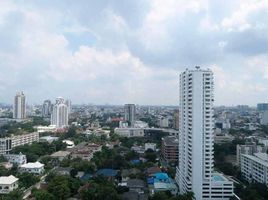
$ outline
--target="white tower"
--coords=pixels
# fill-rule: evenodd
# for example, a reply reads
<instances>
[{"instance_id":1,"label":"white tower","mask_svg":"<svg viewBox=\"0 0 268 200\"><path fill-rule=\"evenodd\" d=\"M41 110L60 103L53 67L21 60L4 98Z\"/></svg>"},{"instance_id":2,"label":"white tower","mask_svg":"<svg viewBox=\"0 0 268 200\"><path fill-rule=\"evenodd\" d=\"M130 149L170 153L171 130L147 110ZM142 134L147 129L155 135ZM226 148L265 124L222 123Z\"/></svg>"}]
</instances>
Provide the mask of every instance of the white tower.
<instances>
[{"instance_id":1,"label":"white tower","mask_svg":"<svg viewBox=\"0 0 268 200\"><path fill-rule=\"evenodd\" d=\"M18 119L25 119L26 117L26 98L23 92L18 92L15 97L14 99L13 112L13 118Z\"/></svg>"},{"instance_id":2,"label":"white tower","mask_svg":"<svg viewBox=\"0 0 268 200\"><path fill-rule=\"evenodd\" d=\"M56 127L61 128L68 126L68 108L64 101L65 100L61 97L58 97L54 106L53 107L51 118L51 125L55 125Z\"/></svg>"},{"instance_id":3,"label":"white tower","mask_svg":"<svg viewBox=\"0 0 268 200\"><path fill-rule=\"evenodd\" d=\"M227 180L225 177L218 173L213 173L213 164L214 160L213 153L213 146L214 142L213 137L214 122L213 113L213 106L214 98L213 93L214 87L213 78L213 74L211 70L201 70L199 66L194 70L187 70L180 75L180 106L179 129L179 160L177 169L176 180L179 186L180 193L190 192L190 191L194 192L195 197L197 200L208 199L229 199L233 194L233 183Z\"/></svg>"}]
</instances>

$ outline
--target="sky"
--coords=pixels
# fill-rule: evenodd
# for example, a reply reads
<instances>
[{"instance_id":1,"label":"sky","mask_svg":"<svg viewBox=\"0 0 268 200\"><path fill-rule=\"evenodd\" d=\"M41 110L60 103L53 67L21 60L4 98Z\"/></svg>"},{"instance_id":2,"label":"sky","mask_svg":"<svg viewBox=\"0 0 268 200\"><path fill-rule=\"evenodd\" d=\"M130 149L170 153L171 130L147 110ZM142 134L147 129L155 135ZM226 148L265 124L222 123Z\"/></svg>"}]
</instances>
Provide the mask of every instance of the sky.
<instances>
[{"instance_id":1,"label":"sky","mask_svg":"<svg viewBox=\"0 0 268 200\"><path fill-rule=\"evenodd\" d=\"M146 105L179 105L179 74L187 68L191 69L198 65L205 69L209 68L214 72L215 84L215 105L233 105L242 104L255 105L259 102L268 102L268 0L113 0L1 0L0 7L0 102L11 103L17 91L24 91L28 103L41 103L46 99L54 100L58 95L70 99L73 103L116 104L132 103Z\"/></svg>"}]
</instances>

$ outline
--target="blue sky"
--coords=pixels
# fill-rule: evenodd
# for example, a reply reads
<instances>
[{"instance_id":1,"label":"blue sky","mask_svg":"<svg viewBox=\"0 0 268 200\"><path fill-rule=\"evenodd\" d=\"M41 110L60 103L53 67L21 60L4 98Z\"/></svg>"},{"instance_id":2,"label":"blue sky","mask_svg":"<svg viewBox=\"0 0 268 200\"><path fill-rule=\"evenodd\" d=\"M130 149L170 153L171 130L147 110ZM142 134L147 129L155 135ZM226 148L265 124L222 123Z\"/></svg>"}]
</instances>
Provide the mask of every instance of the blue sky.
<instances>
[{"instance_id":1,"label":"blue sky","mask_svg":"<svg viewBox=\"0 0 268 200\"><path fill-rule=\"evenodd\" d=\"M215 75L215 105L230 105L245 104L254 105L259 102L268 102L268 1L262 0L127 0L49 0L45 1L39 0L0 0L0 102L12 103L14 95L17 91L24 90L29 103L40 103L45 99L53 99L58 96L72 99L73 103L120 104L129 103L163 105L177 105L179 100L178 76L186 67L191 68L198 65L204 68L211 68Z\"/></svg>"}]
</instances>

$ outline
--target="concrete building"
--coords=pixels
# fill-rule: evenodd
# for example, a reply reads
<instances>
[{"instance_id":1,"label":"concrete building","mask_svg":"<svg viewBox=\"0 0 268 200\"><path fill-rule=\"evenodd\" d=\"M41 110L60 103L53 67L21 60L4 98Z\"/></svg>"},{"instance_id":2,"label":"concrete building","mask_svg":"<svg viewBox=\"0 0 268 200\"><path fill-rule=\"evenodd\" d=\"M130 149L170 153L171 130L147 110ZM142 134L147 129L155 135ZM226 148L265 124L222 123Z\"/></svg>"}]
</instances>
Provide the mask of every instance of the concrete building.
<instances>
[{"instance_id":1,"label":"concrete building","mask_svg":"<svg viewBox=\"0 0 268 200\"><path fill-rule=\"evenodd\" d=\"M213 164L214 160L213 155L214 133L213 135L214 123L213 111L214 93L214 85L213 74L211 70L201 70L199 66L195 68L197 69L184 71L180 76L180 119L179 150L179 160L176 175L176 181L179 186L180 192L182 194L192 190L197 200L226 200L233 196L233 183L221 174L217 173L214 173Z\"/></svg>"},{"instance_id":2,"label":"concrete building","mask_svg":"<svg viewBox=\"0 0 268 200\"><path fill-rule=\"evenodd\" d=\"M175 110L173 116L173 127L175 130L179 130L179 110Z\"/></svg>"},{"instance_id":3,"label":"concrete building","mask_svg":"<svg viewBox=\"0 0 268 200\"><path fill-rule=\"evenodd\" d=\"M8 161L9 162L13 164L17 164L19 166L27 163L27 160L26 155L25 155L21 153L19 154L4 154L4 156Z\"/></svg>"},{"instance_id":4,"label":"concrete building","mask_svg":"<svg viewBox=\"0 0 268 200\"><path fill-rule=\"evenodd\" d=\"M131 127L132 125L133 127L134 121L135 123L136 108L135 104L125 104L124 109L124 120L129 122Z\"/></svg>"},{"instance_id":5,"label":"concrete building","mask_svg":"<svg viewBox=\"0 0 268 200\"><path fill-rule=\"evenodd\" d=\"M67 126L68 126L68 108L64 101L65 100L61 97L58 97L54 106L53 107L51 118L51 125L55 125L58 128L63 128Z\"/></svg>"},{"instance_id":6,"label":"concrete building","mask_svg":"<svg viewBox=\"0 0 268 200\"><path fill-rule=\"evenodd\" d=\"M14 99L13 112L13 118L18 119L25 119L26 117L26 98L23 92L18 92L15 97Z\"/></svg>"},{"instance_id":7,"label":"concrete building","mask_svg":"<svg viewBox=\"0 0 268 200\"><path fill-rule=\"evenodd\" d=\"M267 187L268 185L268 154L264 153L255 153L254 155L250 155L242 154L241 157L241 168L242 176L249 182L256 182L266 184Z\"/></svg>"},{"instance_id":8,"label":"concrete building","mask_svg":"<svg viewBox=\"0 0 268 200\"><path fill-rule=\"evenodd\" d=\"M248 144L244 145L237 145L236 148L236 157L237 165L240 166L241 156L243 154L250 155L254 155L256 153L266 153L267 149L267 146L263 146L254 144Z\"/></svg>"},{"instance_id":9,"label":"concrete building","mask_svg":"<svg viewBox=\"0 0 268 200\"><path fill-rule=\"evenodd\" d=\"M72 111L72 104L70 99L67 99L65 102L65 103L67 106L68 110L68 114L70 114Z\"/></svg>"},{"instance_id":10,"label":"concrete building","mask_svg":"<svg viewBox=\"0 0 268 200\"><path fill-rule=\"evenodd\" d=\"M260 111L264 111L268 110L268 103L258 103L257 106L257 110Z\"/></svg>"},{"instance_id":11,"label":"concrete building","mask_svg":"<svg viewBox=\"0 0 268 200\"><path fill-rule=\"evenodd\" d=\"M12 175L8 176L1 176L0 179L0 194L7 194L15 189L19 188L18 187L18 180L20 180Z\"/></svg>"},{"instance_id":12,"label":"concrete building","mask_svg":"<svg viewBox=\"0 0 268 200\"><path fill-rule=\"evenodd\" d=\"M42 116L47 118L51 117L52 107L51 101L49 100L45 100L42 106Z\"/></svg>"},{"instance_id":13,"label":"concrete building","mask_svg":"<svg viewBox=\"0 0 268 200\"><path fill-rule=\"evenodd\" d=\"M37 174L39 175L43 173L44 171L44 164L41 163L37 161L38 162L31 163L31 162L21 165L19 169L21 173L22 171L22 173L25 172L31 173L33 174Z\"/></svg>"},{"instance_id":14,"label":"concrete building","mask_svg":"<svg viewBox=\"0 0 268 200\"><path fill-rule=\"evenodd\" d=\"M31 144L34 142L38 142L39 140L39 134L38 132L35 132L26 134L18 135L17 135L5 138L0 138L0 154L6 154L10 152L14 147L23 145L27 144Z\"/></svg>"},{"instance_id":15,"label":"concrete building","mask_svg":"<svg viewBox=\"0 0 268 200\"><path fill-rule=\"evenodd\" d=\"M260 116L261 116L260 119L260 124L263 125L268 125L268 110L266 110L262 112Z\"/></svg>"},{"instance_id":16,"label":"concrete building","mask_svg":"<svg viewBox=\"0 0 268 200\"><path fill-rule=\"evenodd\" d=\"M161 151L162 155L165 160L165 161L170 162L176 162L178 161L179 151L179 141L177 137L173 136L168 136L163 138L162 137Z\"/></svg>"},{"instance_id":17,"label":"concrete building","mask_svg":"<svg viewBox=\"0 0 268 200\"><path fill-rule=\"evenodd\" d=\"M140 128L115 128L114 132L120 136L125 137L144 137L144 129Z\"/></svg>"},{"instance_id":18,"label":"concrete building","mask_svg":"<svg viewBox=\"0 0 268 200\"><path fill-rule=\"evenodd\" d=\"M154 143L145 143L145 151L149 149L150 149L154 151L156 151L156 144Z\"/></svg>"},{"instance_id":19,"label":"concrete building","mask_svg":"<svg viewBox=\"0 0 268 200\"><path fill-rule=\"evenodd\" d=\"M164 117L162 116L158 118L158 124L160 128L168 128L169 126L169 118L168 117Z\"/></svg>"}]
</instances>

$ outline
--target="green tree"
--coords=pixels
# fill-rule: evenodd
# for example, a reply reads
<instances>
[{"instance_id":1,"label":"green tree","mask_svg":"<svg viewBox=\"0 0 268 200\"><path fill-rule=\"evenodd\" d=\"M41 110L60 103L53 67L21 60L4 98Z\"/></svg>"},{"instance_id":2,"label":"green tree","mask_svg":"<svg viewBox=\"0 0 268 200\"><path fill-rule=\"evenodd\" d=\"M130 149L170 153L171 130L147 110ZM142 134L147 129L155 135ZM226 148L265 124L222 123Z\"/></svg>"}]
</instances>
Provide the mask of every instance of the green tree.
<instances>
[{"instance_id":1,"label":"green tree","mask_svg":"<svg viewBox=\"0 0 268 200\"><path fill-rule=\"evenodd\" d=\"M44 190L38 190L35 192L34 193L35 200L56 200L55 196L52 194Z\"/></svg>"},{"instance_id":2,"label":"green tree","mask_svg":"<svg viewBox=\"0 0 268 200\"><path fill-rule=\"evenodd\" d=\"M48 187L48 191L55 196L57 200L64 200L71 196L71 192L69 186L67 177L63 176L56 176L49 182Z\"/></svg>"},{"instance_id":3,"label":"green tree","mask_svg":"<svg viewBox=\"0 0 268 200\"><path fill-rule=\"evenodd\" d=\"M22 191L21 191L18 189L12 191L11 192L4 196L3 200L21 200L23 199L23 195Z\"/></svg>"},{"instance_id":4,"label":"green tree","mask_svg":"<svg viewBox=\"0 0 268 200\"><path fill-rule=\"evenodd\" d=\"M155 162L157 157L156 151L155 153L152 149L147 149L149 150L145 151L145 158L150 162Z\"/></svg>"},{"instance_id":5,"label":"green tree","mask_svg":"<svg viewBox=\"0 0 268 200\"><path fill-rule=\"evenodd\" d=\"M19 186L23 188L28 188L33 185L37 183L40 179L37 177L29 173L23 173L18 175L19 181Z\"/></svg>"}]
</instances>

